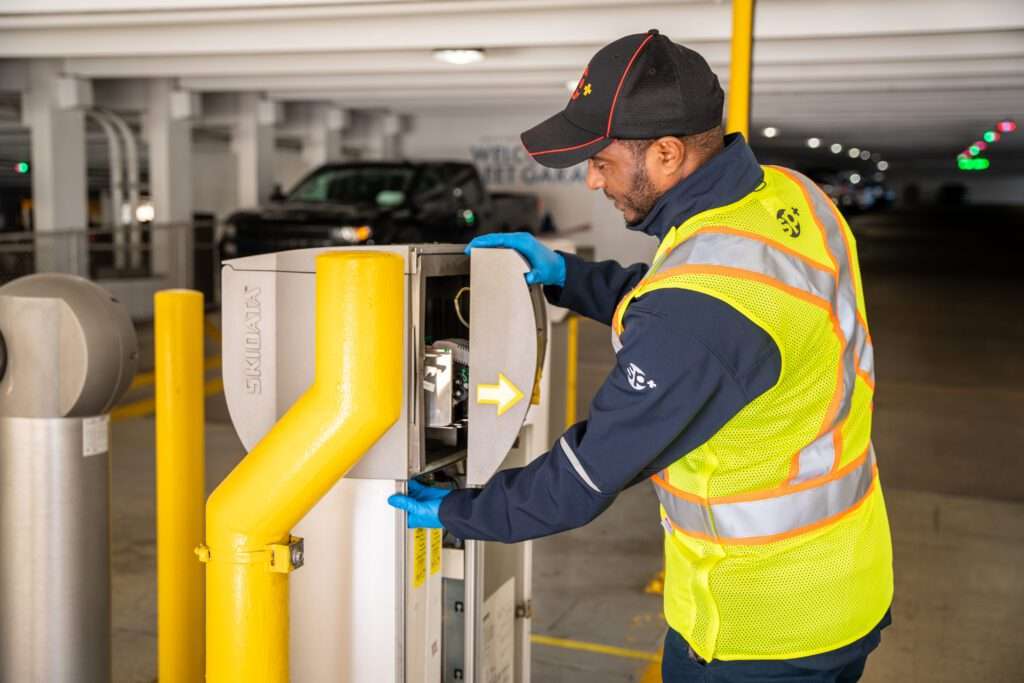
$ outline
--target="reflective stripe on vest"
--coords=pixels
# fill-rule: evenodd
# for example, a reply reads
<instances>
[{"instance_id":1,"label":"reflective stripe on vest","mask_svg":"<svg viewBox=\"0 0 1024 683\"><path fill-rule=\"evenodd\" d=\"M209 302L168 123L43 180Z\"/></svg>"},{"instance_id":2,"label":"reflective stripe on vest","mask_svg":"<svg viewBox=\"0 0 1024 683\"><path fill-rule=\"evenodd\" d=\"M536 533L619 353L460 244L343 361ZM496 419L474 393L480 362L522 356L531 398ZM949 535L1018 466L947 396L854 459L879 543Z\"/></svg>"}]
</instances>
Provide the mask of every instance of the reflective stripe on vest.
<instances>
[{"instance_id":1,"label":"reflective stripe on vest","mask_svg":"<svg viewBox=\"0 0 1024 683\"><path fill-rule=\"evenodd\" d=\"M811 485L788 485L781 490L739 501L740 496L728 496L717 499L703 499L673 488L661 475L654 476L655 490L672 527L683 532L717 541L738 542L768 542L780 536L799 533L832 520L857 507L871 491L875 476L875 458L873 448L869 447L869 451L825 481Z\"/></svg>"}]
</instances>

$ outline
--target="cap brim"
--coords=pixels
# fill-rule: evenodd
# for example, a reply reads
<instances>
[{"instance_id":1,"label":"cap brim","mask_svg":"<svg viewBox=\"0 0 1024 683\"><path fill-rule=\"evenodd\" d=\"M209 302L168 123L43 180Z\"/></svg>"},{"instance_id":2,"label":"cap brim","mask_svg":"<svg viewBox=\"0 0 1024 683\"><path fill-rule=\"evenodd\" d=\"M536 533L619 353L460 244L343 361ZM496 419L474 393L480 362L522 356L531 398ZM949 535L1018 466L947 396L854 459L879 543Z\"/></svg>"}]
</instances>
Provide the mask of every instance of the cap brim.
<instances>
[{"instance_id":1,"label":"cap brim","mask_svg":"<svg viewBox=\"0 0 1024 683\"><path fill-rule=\"evenodd\" d=\"M521 134L522 143L532 158L539 163L550 168L566 168L585 161L609 145L613 141L605 135L598 135L577 126L570 122L563 112L559 112L545 121Z\"/></svg>"}]
</instances>

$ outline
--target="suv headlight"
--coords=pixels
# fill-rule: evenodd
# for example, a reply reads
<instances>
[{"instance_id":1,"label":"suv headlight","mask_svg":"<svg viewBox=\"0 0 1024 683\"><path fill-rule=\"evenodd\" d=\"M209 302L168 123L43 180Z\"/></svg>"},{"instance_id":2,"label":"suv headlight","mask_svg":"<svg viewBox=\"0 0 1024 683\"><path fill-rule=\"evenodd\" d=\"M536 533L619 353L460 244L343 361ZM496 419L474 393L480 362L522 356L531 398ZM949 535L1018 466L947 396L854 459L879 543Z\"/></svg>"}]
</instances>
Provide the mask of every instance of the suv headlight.
<instances>
[{"instance_id":1,"label":"suv headlight","mask_svg":"<svg viewBox=\"0 0 1024 683\"><path fill-rule=\"evenodd\" d=\"M346 226L331 228L329 234L332 240L353 244L366 242L372 237L373 231L371 226Z\"/></svg>"}]
</instances>

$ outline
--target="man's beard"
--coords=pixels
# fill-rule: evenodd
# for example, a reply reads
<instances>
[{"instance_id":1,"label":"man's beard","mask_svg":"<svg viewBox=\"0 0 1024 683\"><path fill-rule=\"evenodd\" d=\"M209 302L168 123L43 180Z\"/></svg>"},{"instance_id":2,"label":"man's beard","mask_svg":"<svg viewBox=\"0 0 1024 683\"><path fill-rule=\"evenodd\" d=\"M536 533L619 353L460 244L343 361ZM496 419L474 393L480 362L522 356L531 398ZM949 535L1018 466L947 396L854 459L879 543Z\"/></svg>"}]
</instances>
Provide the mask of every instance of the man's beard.
<instances>
[{"instance_id":1,"label":"man's beard","mask_svg":"<svg viewBox=\"0 0 1024 683\"><path fill-rule=\"evenodd\" d=\"M626 219L626 226L635 227L644 221L657 201L659 196L656 189L647 174L642 158L637 160L631 188L622 199L623 208L633 211L636 217L632 220Z\"/></svg>"}]
</instances>

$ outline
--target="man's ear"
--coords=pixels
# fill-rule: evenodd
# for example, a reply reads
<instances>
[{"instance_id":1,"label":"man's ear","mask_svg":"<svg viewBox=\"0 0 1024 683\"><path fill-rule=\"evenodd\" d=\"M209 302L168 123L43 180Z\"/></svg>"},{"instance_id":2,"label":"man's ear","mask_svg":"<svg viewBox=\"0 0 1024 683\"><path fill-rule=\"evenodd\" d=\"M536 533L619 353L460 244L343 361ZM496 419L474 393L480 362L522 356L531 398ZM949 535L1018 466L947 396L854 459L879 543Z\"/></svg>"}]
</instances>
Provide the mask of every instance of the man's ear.
<instances>
[{"instance_id":1,"label":"man's ear","mask_svg":"<svg viewBox=\"0 0 1024 683\"><path fill-rule=\"evenodd\" d=\"M666 136L656 140L648 150L648 162L656 168L658 175L666 181L673 183L682 177L688 151L684 142L677 137L671 136Z\"/></svg>"}]
</instances>

